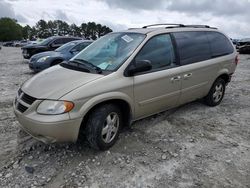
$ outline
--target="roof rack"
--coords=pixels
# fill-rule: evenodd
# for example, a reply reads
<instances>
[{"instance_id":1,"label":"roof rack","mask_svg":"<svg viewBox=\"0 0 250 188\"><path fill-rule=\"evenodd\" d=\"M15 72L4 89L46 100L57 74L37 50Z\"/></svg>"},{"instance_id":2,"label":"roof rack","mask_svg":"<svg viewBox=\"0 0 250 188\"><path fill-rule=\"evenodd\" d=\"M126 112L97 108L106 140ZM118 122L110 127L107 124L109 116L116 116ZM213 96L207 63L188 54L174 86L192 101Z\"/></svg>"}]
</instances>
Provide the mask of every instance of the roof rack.
<instances>
[{"instance_id":1,"label":"roof rack","mask_svg":"<svg viewBox=\"0 0 250 188\"><path fill-rule=\"evenodd\" d=\"M207 28L216 29L218 28L207 26L209 25L185 25L185 27L189 27L200 28Z\"/></svg>"},{"instance_id":2,"label":"roof rack","mask_svg":"<svg viewBox=\"0 0 250 188\"><path fill-rule=\"evenodd\" d=\"M154 24L150 25L144 26L141 28L146 28L156 26L169 26L165 28L169 28L182 27L186 27L201 28L207 28L216 29L218 28L207 26L209 25L191 25L177 24Z\"/></svg>"},{"instance_id":3,"label":"roof rack","mask_svg":"<svg viewBox=\"0 0 250 188\"><path fill-rule=\"evenodd\" d=\"M155 24L143 26L142 28L146 28L156 26L162 26L166 25L167 26L171 26L184 27L184 25L182 24L171 24L165 23L167 24Z\"/></svg>"}]
</instances>

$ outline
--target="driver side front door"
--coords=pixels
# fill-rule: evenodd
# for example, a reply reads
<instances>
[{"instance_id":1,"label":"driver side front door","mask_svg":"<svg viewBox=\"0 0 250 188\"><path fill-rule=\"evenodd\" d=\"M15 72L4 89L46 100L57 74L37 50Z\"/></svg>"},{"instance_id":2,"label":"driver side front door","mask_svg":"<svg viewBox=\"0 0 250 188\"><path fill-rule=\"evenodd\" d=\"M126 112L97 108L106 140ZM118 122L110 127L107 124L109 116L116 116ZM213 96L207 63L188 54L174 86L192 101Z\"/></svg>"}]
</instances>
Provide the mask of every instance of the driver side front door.
<instances>
[{"instance_id":1,"label":"driver side front door","mask_svg":"<svg viewBox=\"0 0 250 188\"><path fill-rule=\"evenodd\" d=\"M171 38L169 34L162 34L153 37L146 43L138 54L135 58L135 61L146 60L150 61L152 66L152 71L144 72L134 76L134 94L135 114L135 118L138 119L166 110L173 107L177 105L180 97L181 91L181 67L176 64L176 58Z\"/></svg>"}]
</instances>

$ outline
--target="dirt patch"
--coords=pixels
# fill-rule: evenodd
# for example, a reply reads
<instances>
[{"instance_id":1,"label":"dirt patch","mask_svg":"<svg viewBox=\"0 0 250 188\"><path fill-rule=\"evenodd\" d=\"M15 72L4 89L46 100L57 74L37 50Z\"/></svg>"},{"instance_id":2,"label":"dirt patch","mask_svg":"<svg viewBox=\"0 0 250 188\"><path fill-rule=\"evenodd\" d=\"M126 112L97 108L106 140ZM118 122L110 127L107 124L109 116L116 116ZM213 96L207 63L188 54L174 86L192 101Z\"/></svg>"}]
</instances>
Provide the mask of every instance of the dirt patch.
<instances>
[{"instance_id":1,"label":"dirt patch","mask_svg":"<svg viewBox=\"0 0 250 188\"><path fill-rule=\"evenodd\" d=\"M12 102L20 85L34 75L28 68L27 61L22 59L20 48L7 48L3 47L0 51L0 90L1 94L0 103L0 187L110 187L163 187L250 187L250 60L248 55L242 55L236 72L227 88L224 100L218 107L211 108L204 105L200 102L194 102L166 112L135 122L129 130L125 130L121 135L116 145L108 151L98 152L91 149L85 144L58 144L46 145L35 140L25 133L21 131L12 111Z\"/></svg>"}]
</instances>

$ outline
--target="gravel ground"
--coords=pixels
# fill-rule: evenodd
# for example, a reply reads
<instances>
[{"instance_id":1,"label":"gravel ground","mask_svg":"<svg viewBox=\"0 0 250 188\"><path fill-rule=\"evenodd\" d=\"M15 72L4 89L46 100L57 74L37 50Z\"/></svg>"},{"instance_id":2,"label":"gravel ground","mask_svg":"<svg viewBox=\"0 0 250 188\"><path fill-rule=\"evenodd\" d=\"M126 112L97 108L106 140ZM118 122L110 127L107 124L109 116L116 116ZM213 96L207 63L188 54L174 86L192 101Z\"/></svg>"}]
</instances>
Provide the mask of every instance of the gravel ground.
<instances>
[{"instance_id":1,"label":"gravel ground","mask_svg":"<svg viewBox=\"0 0 250 188\"><path fill-rule=\"evenodd\" d=\"M218 107L208 107L199 102L194 102L166 112L135 122L130 129L123 131L116 145L108 151L100 152L92 150L85 144L58 144L46 145L35 140L19 129L18 123L13 115L12 102L18 89L23 82L34 75L28 68L27 61L22 60L20 48L3 48L0 52L0 169L0 187L49 187L53 188L60 187L106 187L110 188L121 187L155 187L159 188L172 187L230 187L235 188L250 187L250 55L240 56L240 63L234 76L227 88L224 100Z\"/></svg>"}]
</instances>

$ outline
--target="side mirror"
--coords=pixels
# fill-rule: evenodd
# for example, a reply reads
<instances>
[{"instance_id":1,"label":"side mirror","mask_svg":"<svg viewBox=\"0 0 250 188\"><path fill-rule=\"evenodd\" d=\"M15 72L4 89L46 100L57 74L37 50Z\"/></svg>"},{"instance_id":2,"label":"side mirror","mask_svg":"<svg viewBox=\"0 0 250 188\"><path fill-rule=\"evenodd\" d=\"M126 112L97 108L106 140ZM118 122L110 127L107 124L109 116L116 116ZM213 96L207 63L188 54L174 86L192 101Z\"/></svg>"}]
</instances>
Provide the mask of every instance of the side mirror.
<instances>
[{"instance_id":1,"label":"side mirror","mask_svg":"<svg viewBox=\"0 0 250 188\"><path fill-rule=\"evenodd\" d=\"M133 76L137 73L148 71L152 69L152 66L150 61L148 60L138 60L140 61L135 61L135 63L130 66L127 71L126 76Z\"/></svg>"}]
</instances>

